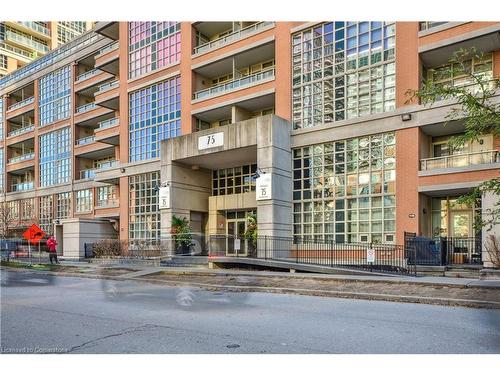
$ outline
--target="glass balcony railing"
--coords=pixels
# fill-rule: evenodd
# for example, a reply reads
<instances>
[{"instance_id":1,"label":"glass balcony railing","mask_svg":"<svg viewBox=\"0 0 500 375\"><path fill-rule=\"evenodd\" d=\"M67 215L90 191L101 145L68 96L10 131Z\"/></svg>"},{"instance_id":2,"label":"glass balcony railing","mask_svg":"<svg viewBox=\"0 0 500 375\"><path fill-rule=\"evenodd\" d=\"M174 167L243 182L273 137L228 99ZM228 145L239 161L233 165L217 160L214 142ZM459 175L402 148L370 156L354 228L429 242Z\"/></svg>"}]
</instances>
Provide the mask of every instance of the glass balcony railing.
<instances>
[{"instance_id":1,"label":"glass balcony railing","mask_svg":"<svg viewBox=\"0 0 500 375\"><path fill-rule=\"evenodd\" d=\"M454 168L465 167L473 165L500 163L500 152L497 150L492 150L488 151L483 151L470 153L458 154L446 156L423 159L420 160L420 170L425 171L439 169Z\"/></svg>"},{"instance_id":2,"label":"glass balcony railing","mask_svg":"<svg viewBox=\"0 0 500 375\"><path fill-rule=\"evenodd\" d=\"M29 38L11 31L12 30L5 30L5 36L6 40L10 40L16 43L18 43L29 47L35 50L43 53L47 53L49 51L49 47L46 45Z\"/></svg>"},{"instance_id":3,"label":"glass balcony railing","mask_svg":"<svg viewBox=\"0 0 500 375\"><path fill-rule=\"evenodd\" d=\"M96 105L93 101L92 103L88 103L80 106L76 108L76 113L83 113L87 112L96 108Z\"/></svg>"},{"instance_id":4,"label":"glass balcony railing","mask_svg":"<svg viewBox=\"0 0 500 375\"><path fill-rule=\"evenodd\" d=\"M98 123L98 129L104 129L110 127L115 126L119 124L119 119L117 118L112 118Z\"/></svg>"},{"instance_id":5,"label":"glass balcony railing","mask_svg":"<svg viewBox=\"0 0 500 375\"><path fill-rule=\"evenodd\" d=\"M30 131L34 130L34 125L27 125L29 126L24 126L17 129L13 130L8 133L8 137L16 136Z\"/></svg>"},{"instance_id":6,"label":"glass balcony railing","mask_svg":"<svg viewBox=\"0 0 500 375\"><path fill-rule=\"evenodd\" d=\"M8 159L8 164L16 163L19 162L27 160L31 160L34 159L35 156L34 151L31 151L15 157Z\"/></svg>"},{"instance_id":7,"label":"glass balcony railing","mask_svg":"<svg viewBox=\"0 0 500 375\"><path fill-rule=\"evenodd\" d=\"M79 82L92 77L96 75L101 72L97 69L93 69L91 70L81 74L76 77L76 82Z\"/></svg>"},{"instance_id":8,"label":"glass balcony railing","mask_svg":"<svg viewBox=\"0 0 500 375\"><path fill-rule=\"evenodd\" d=\"M235 31L232 33L225 36L195 47L192 54L196 54L208 51L212 49L220 47L233 41L241 39L258 32L264 28L274 26L276 22L266 21L262 21L264 22L259 22L242 29Z\"/></svg>"},{"instance_id":9,"label":"glass balcony railing","mask_svg":"<svg viewBox=\"0 0 500 375\"><path fill-rule=\"evenodd\" d=\"M95 176L96 171L108 169L113 167L119 165L119 161L117 160L112 160L110 161L101 163L98 167L90 169L81 170L80 173L80 179L93 179Z\"/></svg>"},{"instance_id":10,"label":"glass balcony railing","mask_svg":"<svg viewBox=\"0 0 500 375\"><path fill-rule=\"evenodd\" d=\"M88 136L80 139L77 139L75 143L77 144L75 145L82 145L89 144L95 142L95 137L93 134L92 136Z\"/></svg>"},{"instance_id":11,"label":"glass balcony railing","mask_svg":"<svg viewBox=\"0 0 500 375\"><path fill-rule=\"evenodd\" d=\"M3 49L10 52L23 56L24 58L31 59L32 55L30 52L26 51L11 45L3 43L0 43L0 49Z\"/></svg>"},{"instance_id":12,"label":"glass balcony railing","mask_svg":"<svg viewBox=\"0 0 500 375\"><path fill-rule=\"evenodd\" d=\"M48 28L39 24L35 22L29 21L18 21L17 23L33 30L45 35L50 36L50 32Z\"/></svg>"},{"instance_id":13,"label":"glass balcony railing","mask_svg":"<svg viewBox=\"0 0 500 375\"><path fill-rule=\"evenodd\" d=\"M225 92L234 90L234 89L246 87L271 78L274 78L275 74L275 70L273 66L273 68L250 75L234 80L215 86L194 93L194 99L200 99L218 95L225 93Z\"/></svg>"},{"instance_id":14,"label":"glass balcony railing","mask_svg":"<svg viewBox=\"0 0 500 375\"><path fill-rule=\"evenodd\" d=\"M34 103L34 97L30 97L23 100L17 102L13 104L8 107L8 110L13 110L24 106L30 104Z\"/></svg>"},{"instance_id":15,"label":"glass balcony railing","mask_svg":"<svg viewBox=\"0 0 500 375\"><path fill-rule=\"evenodd\" d=\"M119 45L118 41L116 41L106 46L99 50L97 56L95 57L99 57L99 56L107 53L113 50L118 49Z\"/></svg>"},{"instance_id":16,"label":"glass balcony railing","mask_svg":"<svg viewBox=\"0 0 500 375\"><path fill-rule=\"evenodd\" d=\"M30 190L34 189L34 182L32 181L26 181L28 182L24 182L16 183L12 184L11 189L12 187L11 191L15 192L16 191L23 191Z\"/></svg>"},{"instance_id":17,"label":"glass balcony railing","mask_svg":"<svg viewBox=\"0 0 500 375\"><path fill-rule=\"evenodd\" d=\"M107 82L98 86L98 91L94 94L96 95L106 91L114 88L119 87L119 81L114 81L110 82Z\"/></svg>"},{"instance_id":18,"label":"glass balcony railing","mask_svg":"<svg viewBox=\"0 0 500 375\"><path fill-rule=\"evenodd\" d=\"M422 31L430 29L444 24L448 23L448 21L437 21L433 22L421 22L419 23L419 27L420 31Z\"/></svg>"},{"instance_id":19,"label":"glass balcony railing","mask_svg":"<svg viewBox=\"0 0 500 375\"><path fill-rule=\"evenodd\" d=\"M109 198L111 199L99 200L96 203L96 207L98 208L115 207L119 205L119 199L117 198Z\"/></svg>"}]
</instances>

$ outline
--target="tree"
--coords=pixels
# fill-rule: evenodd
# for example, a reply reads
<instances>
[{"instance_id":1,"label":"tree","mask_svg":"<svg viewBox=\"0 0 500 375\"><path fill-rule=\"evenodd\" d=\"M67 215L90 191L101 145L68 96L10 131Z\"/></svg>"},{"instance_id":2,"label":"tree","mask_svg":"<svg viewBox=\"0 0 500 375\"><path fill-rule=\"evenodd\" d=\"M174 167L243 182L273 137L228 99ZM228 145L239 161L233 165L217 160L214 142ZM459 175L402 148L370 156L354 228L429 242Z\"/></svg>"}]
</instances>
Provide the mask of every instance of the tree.
<instances>
[{"instance_id":1,"label":"tree","mask_svg":"<svg viewBox=\"0 0 500 375\"><path fill-rule=\"evenodd\" d=\"M451 137L449 144L450 148L455 149L459 148L470 142L477 141L482 135L491 134L495 138L500 136L500 104L493 101L496 87L500 87L500 79L491 77L491 69L487 66L481 66L481 62L484 61L484 54L474 48L457 50L449 60L450 65L430 70L430 76L435 78L446 77L459 77L468 84L457 86L450 84L438 84L432 79L424 80L420 90L407 90L408 103L417 97L423 105L430 105L439 100L454 100L457 104L446 114L444 127L452 121L461 120L465 127L465 133ZM457 204L472 204L479 201L484 194L493 194L500 195L500 178L495 178L481 183L468 194L462 196L458 199ZM492 209L483 210L483 215L476 217L475 228L478 232L482 228L490 229L499 222L500 214L500 201L497 201ZM472 60L477 62L473 72Z\"/></svg>"},{"instance_id":2,"label":"tree","mask_svg":"<svg viewBox=\"0 0 500 375\"><path fill-rule=\"evenodd\" d=\"M11 231L15 228L20 224L18 212L11 207L8 202L0 202L0 239L4 239L8 238Z\"/></svg>"}]
</instances>

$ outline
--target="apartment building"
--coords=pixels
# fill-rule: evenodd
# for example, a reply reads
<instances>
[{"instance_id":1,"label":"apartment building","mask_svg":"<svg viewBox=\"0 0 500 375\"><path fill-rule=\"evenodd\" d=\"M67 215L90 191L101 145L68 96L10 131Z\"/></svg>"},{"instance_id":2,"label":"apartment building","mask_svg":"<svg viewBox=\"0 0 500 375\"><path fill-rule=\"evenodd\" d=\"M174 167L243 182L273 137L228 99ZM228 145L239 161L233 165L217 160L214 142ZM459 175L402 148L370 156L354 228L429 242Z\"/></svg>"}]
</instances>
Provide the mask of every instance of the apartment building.
<instances>
[{"instance_id":1,"label":"apartment building","mask_svg":"<svg viewBox=\"0 0 500 375\"><path fill-rule=\"evenodd\" d=\"M24 66L37 58L46 55L50 51L68 42L78 36L89 30L93 27L94 22L84 21L43 22L37 21L2 21L0 24L0 78L17 69Z\"/></svg>"},{"instance_id":2,"label":"apartment building","mask_svg":"<svg viewBox=\"0 0 500 375\"><path fill-rule=\"evenodd\" d=\"M475 237L473 219L499 199L488 195L476 207L456 206L455 199L488 178L498 177L500 140L490 135L459 150L449 150L447 140L465 129L460 120L443 127L453 103L445 100L426 107L407 98L406 90L419 88L423 77L447 63L453 52L463 47L475 47L485 55L481 61L471 60L474 72L491 78L500 76L500 22L283 22L261 21L257 22L97 22L96 28L0 80L0 149L2 198L26 223L35 217L46 232L57 235L65 256L83 256L83 243L111 237L129 240L157 240L169 235L172 215L187 217L194 231L204 234L242 235L247 225L247 213L256 212L260 235L354 242L403 243L405 231L429 237ZM439 77L441 83L472 84L458 77ZM479 262L482 254L470 250L462 262Z\"/></svg>"}]
</instances>

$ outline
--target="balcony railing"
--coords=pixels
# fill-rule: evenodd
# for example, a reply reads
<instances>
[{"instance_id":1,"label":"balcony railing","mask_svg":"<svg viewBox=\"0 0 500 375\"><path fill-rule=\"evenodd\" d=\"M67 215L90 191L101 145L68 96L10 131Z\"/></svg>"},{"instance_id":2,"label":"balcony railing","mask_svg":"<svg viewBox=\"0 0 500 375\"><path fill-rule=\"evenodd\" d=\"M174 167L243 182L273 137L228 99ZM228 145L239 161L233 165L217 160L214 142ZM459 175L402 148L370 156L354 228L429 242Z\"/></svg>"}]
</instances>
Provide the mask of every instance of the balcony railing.
<instances>
[{"instance_id":1,"label":"balcony railing","mask_svg":"<svg viewBox=\"0 0 500 375\"><path fill-rule=\"evenodd\" d=\"M34 96L33 96L17 102L13 104L8 107L8 110L13 110L21 107L26 105L34 103Z\"/></svg>"},{"instance_id":2,"label":"balcony railing","mask_svg":"<svg viewBox=\"0 0 500 375\"><path fill-rule=\"evenodd\" d=\"M48 36L50 36L50 32L48 28L41 25L35 22L29 21L18 21L17 23L33 30Z\"/></svg>"},{"instance_id":3,"label":"balcony railing","mask_svg":"<svg viewBox=\"0 0 500 375\"><path fill-rule=\"evenodd\" d=\"M265 80L270 78L274 78L275 74L275 70L273 66L273 68L250 75L215 86L194 93L194 99L200 99L209 97L221 94L235 89L253 85L254 84Z\"/></svg>"},{"instance_id":4,"label":"balcony railing","mask_svg":"<svg viewBox=\"0 0 500 375\"><path fill-rule=\"evenodd\" d=\"M16 163L19 162L27 160L31 160L34 159L35 155L33 151L31 152L25 153L21 155L8 159L8 164Z\"/></svg>"},{"instance_id":5,"label":"balcony railing","mask_svg":"<svg viewBox=\"0 0 500 375\"><path fill-rule=\"evenodd\" d=\"M117 118L112 118L98 123L98 129L103 129L114 126L119 124L119 119Z\"/></svg>"},{"instance_id":6,"label":"balcony railing","mask_svg":"<svg viewBox=\"0 0 500 375\"><path fill-rule=\"evenodd\" d=\"M19 55L23 56L24 58L31 59L32 55L27 51L21 49L4 43L0 43L0 49L4 49Z\"/></svg>"},{"instance_id":7,"label":"balcony railing","mask_svg":"<svg viewBox=\"0 0 500 375\"><path fill-rule=\"evenodd\" d=\"M214 40L198 46L194 48L193 53L194 54L202 53L229 43L233 41L241 39L245 37L269 26L274 26L275 22L265 21L257 23L236 31L223 37Z\"/></svg>"},{"instance_id":8,"label":"balcony railing","mask_svg":"<svg viewBox=\"0 0 500 375\"><path fill-rule=\"evenodd\" d=\"M34 130L34 125L28 125L30 126L25 126L11 131L8 133L8 137L16 136L30 131Z\"/></svg>"},{"instance_id":9,"label":"balcony railing","mask_svg":"<svg viewBox=\"0 0 500 375\"><path fill-rule=\"evenodd\" d=\"M96 108L96 105L93 101L92 103L88 103L84 105L77 107L76 110L77 113L82 113L87 112Z\"/></svg>"},{"instance_id":10,"label":"balcony railing","mask_svg":"<svg viewBox=\"0 0 500 375\"><path fill-rule=\"evenodd\" d=\"M6 30L5 33L6 39L14 42L17 43L28 46L35 50L43 53L47 53L49 51L49 47L48 46L29 38L22 35L20 35L9 30Z\"/></svg>"},{"instance_id":11,"label":"balcony railing","mask_svg":"<svg viewBox=\"0 0 500 375\"><path fill-rule=\"evenodd\" d=\"M98 51L97 57L99 56L107 53L118 48L119 46L118 40L104 47Z\"/></svg>"},{"instance_id":12,"label":"balcony railing","mask_svg":"<svg viewBox=\"0 0 500 375\"><path fill-rule=\"evenodd\" d=\"M89 144L93 142L95 142L95 137L93 134L92 136L88 136L80 139L77 139L75 143L77 144L75 145L82 145Z\"/></svg>"},{"instance_id":13,"label":"balcony railing","mask_svg":"<svg viewBox=\"0 0 500 375\"><path fill-rule=\"evenodd\" d=\"M464 167L474 165L497 163L500 162L500 152L497 150L492 150L488 151L484 151L469 153L430 158L420 160L420 170L423 171L438 169L455 168Z\"/></svg>"},{"instance_id":14,"label":"balcony railing","mask_svg":"<svg viewBox=\"0 0 500 375\"><path fill-rule=\"evenodd\" d=\"M80 179L93 179L95 176L96 171L108 169L118 165L120 161L116 160L112 160L112 161L105 162L100 164L100 166L95 168L82 170L80 172Z\"/></svg>"},{"instance_id":15,"label":"balcony railing","mask_svg":"<svg viewBox=\"0 0 500 375\"><path fill-rule=\"evenodd\" d=\"M93 69L91 70L81 74L76 77L76 82L80 82L81 81L89 78L96 75L101 72L97 69Z\"/></svg>"},{"instance_id":16,"label":"balcony railing","mask_svg":"<svg viewBox=\"0 0 500 375\"><path fill-rule=\"evenodd\" d=\"M24 182L12 184L11 189L12 187L11 191L21 191L32 190L34 187L34 182L32 181L26 181L28 182Z\"/></svg>"},{"instance_id":17,"label":"balcony railing","mask_svg":"<svg viewBox=\"0 0 500 375\"><path fill-rule=\"evenodd\" d=\"M435 22L421 22L419 23L419 27L420 31L428 30L429 29L448 23L448 21L441 21L437 22L437 21Z\"/></svg>"},{"instance_id":18,"label":"balcony railing","mask_svg":"<svg viewBox=\"0 0 500 375\"><path fill-rule=\"evenodd\" d=\"M103 200L98 200L96 203L96 207L100 208L115 207L119 205L119 199L117 198L113 198L109 199Z\"/></svg>"},{"instance_id":19,"label":"balcony railing","mask_svg":"<svg viewBox=\"0 0 500 375\"><path fill-rule=\"evenodd\" d=\"M107 82L98 86L98 91L94 94L96 95L106 91L114 88L119 87L119 81L115 80L117 81Z\"/></svg>"}]
</instances>

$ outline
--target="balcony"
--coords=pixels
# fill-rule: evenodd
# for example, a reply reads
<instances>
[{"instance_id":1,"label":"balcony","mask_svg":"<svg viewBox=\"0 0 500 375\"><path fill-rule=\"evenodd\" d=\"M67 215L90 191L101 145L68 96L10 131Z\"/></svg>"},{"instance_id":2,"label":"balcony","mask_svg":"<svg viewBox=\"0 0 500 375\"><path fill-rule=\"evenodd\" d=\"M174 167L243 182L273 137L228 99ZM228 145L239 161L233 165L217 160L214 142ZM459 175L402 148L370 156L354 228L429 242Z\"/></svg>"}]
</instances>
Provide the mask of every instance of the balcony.
<instances>
[{"instance_id":1,"label":"balcony","mask_svg":"<svg viewBox=\"0 0 500 375\"><path fill-rule=\"evenodd\" d=\"M119 23L115 21L100 21L95 24L94 31L97 33L114 40L118 40L119 36Z\"/></svg>"},{"instance_id":2,"label":"balcony","mask_svg":"<svg viewBox=\"0 0 500 375\"><path fill-rule=\"evenodd\" d=\"M16 33L9 30L5 30L5 42L11 43L19 47L23 47L28 48L34 52L38 53L45 54L49 52L49 48L47 45L43 44L25 36Z\"/></svg>"},{"instance_id":3,"label":"balcony","mask_svg":"<svg viewBox=\"0 0 500 375\"><path fill-rule=\"evenodd\" d=\"M119 118L113 118L100 122L97 129L95 129L95 140L98 142L106 143L114 145L119 145L119 136L120 132L119 125Z\"/></svg>"},{"instance_id":4,"label":"balcony","mask_svg":"<svg viewBox=\"0 0 500 375\"><path fill-rule=\"evenodd\" d=\"M84 145L92 143L96 142L95 141L95 136L92 135L92 136L85 137L80 139L77 139L75 143L77 145Z\"/></svg>"},{"instance_id":5,"label":"balcony","mask_svg":"<svg viewBox=\"0 0 500 375\"><path fill-rule=\"evenodd\" d=\"M500 151L496 150L490 150L488 151L484 151L460 154L438 157L423 159L420 160L420 170L419 175L427 175L449 173L458 172L466 170L486 169L495 168L500 168ZM475 166L479 166L479 168L475 168Z\"/></svg>"},{"instance_id":6,"label":"balcony","mask_svg":"<svg viewBox=\"0 0 500 375\"><path fill-rule=\"evenodd\" d=\"M80 171L80 178L81 180L90 179L94 179L95 177L96 171L99 171L109 169L115 167L119 165L119 161L115 160L104 163L102 163L99 168L85 169Z\"/></svg>"},{"instance_id":7,"label":"balcony","mask_svg":"<svg viewBox=\"0 0 500 375\"><path fill-rule=\"evenodd\" d=\"M24 106L34 103L34 97L31 97L20 101L13 104L8 107L8 111L11 111Z\"/></svg>"},{"instance_id":8,"label":"balcony","mask_svg":"<svg viewBox=\"0 0 500 375\"><path fill-rule=\"evenodd\" d=\"M88 103L80 106L76 108L76 112L77 114L84 113L88 112L94 109L96 109L96 104L92 102L93 103Z\"/></svg>"},{"instance_id":9,"label":"balcony","mask_svg":"<svg viewBox=\"0 0 500 375\"><path fill-rule=\"evenodd\" d=\"M7 109L6 114L6 118L8 119L12 119L19 116L31 111L34 111L34 97L30 97L25 99L24 99L14 103L10 105Z\"/></svg>"},{"instance_id":10,"label":"balcony","mask_svg":"<svg viewBox=\"0 0 500 375\"><path fill-rule=\"evenodd\" d=\"M46 40L50 40L50 35L51 37L50 31L47 27L40 24L36 22L30 21L5 21L6 25L10 26L25 32L29 33L33 33L33 32L37 33L36 37L42 38Z\"/></svg>"},{"instance_id":11,"label":"balcony","mask_svg":"<svg viewBox=\"0 0 500 375\"><path fill-rule=\"evenodd\" d=\"M95 57L95 66L96 68L114 75L117 75L119 71L119 42L115 42L101 49Z\"/></svg>"},{"instance_id":12,"label":"balcony","mask_svg":"<svg viewBox=\"0 0 500 375\"><path fill-rule=\"evenodd\" d=\"M94 93L95 103L99 106L115 110L119 109L119 80L114 80L116 81L107 82L103 84L98 87L98 91Z\"/></svg>"},{"instance_id":13,"label":"balcony","mask_svg":"<svg viewBox=\"0 0 500 375\"><path fill-rule=\"evenodd\" d=\"M77 76L75 82L80 82L84 80L88 79L100 73L101 72L97 69L93 69L89 71L88 71Z\"/></svg>"},{"instance_id":14,"label":"balcony","mask_svg":"<svg viewBox=\"0 0 500 375\"><path fill-rule=\"evenodd\" d=\"M222 37L198 46L193 49L193 54L195 55L205 53L236 41L250 36L271 28L275 26L275 22L262 21L264 22L259 22L231 33Z\"/></svg>"},{"instance_id":15,"label":"balcony","mask_svg":"<svg viewBox=\"0 0 500 375\"><path fill-rule=\"evenodd\" d=\"M448 23L448 21L430 22L431 21L427 22L419 22L419 29L420 31L424 31Z\"/></svg>"},{"instance_id":16,"label":"balcony","mask_svg":"<svg viewBox=\"0 0 500 375\"><path fill-rule=\"evenodd\" d=\"M102 208L115 207L119 206L119 199L117 198L109 198L111 199L102 200L98 200L95 207L98 208Z\"/></svg>"},{"instance_id":17,"label":"balcony","mask_svg":"<svg viewBox=\"0 0 500 375\"><path fill-rule=\"evenodd\" d=\"M10 137L18 136L23 134L34 130L34 125L30 125L28 126L24 126L14 130L10 131L7 136Z\"/></svg>"},{"instance_id":18,"label":"balcony","mask_svg":"<svg viewBox=\"0 0 500 375\"><path fill-rule=\"evenodd\" d=\"M35 155L33 151L32 152L28 152L24 154L8 159L8 164L12 164L28 160L33 160L35 156Z\"/></svg>"},{"instance_id":19,"label":"balcony","mask_svg":"<svg viewBox=\"0 0 500 375\"><path fill-rule=\"evenodd\" d=\"M94 125L98 123L99 121L103 121L109 118L113 111L110 109L99 106L94 102L92 102L80 106L76 108L75 114L74 118L75 124L90 125Z\"/></svg>"},{"instance_id":20,"label":"balcony","mask_svg":"<svg viewBox=\"0 0 500 375\"><path fill-rule=\"evenodd\" d=\"M274 80L275 76L275 68L270 69L266 70L250 75L218 85L200 91L194 92L194 101L202 100L205 99L221 95L240 89L252 86L269 81Z\"/></svg>"},{"instance_id":21,"label":"balcony","mask_svg":"<svg viewBox=\"0 0 500 375\"><path fill-rule=\"evenodd\" d=\"M34 189L34 182L32 181L29 181L25 182L15 183L11 185L11 191L14 192L25 191Z\"/></svg>"}]
</instances>

